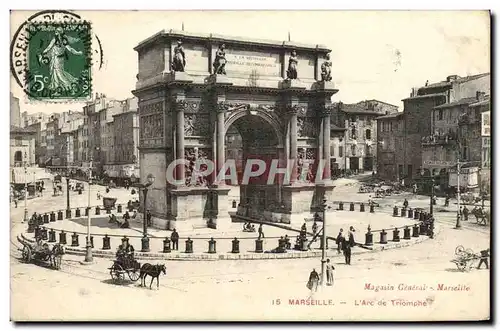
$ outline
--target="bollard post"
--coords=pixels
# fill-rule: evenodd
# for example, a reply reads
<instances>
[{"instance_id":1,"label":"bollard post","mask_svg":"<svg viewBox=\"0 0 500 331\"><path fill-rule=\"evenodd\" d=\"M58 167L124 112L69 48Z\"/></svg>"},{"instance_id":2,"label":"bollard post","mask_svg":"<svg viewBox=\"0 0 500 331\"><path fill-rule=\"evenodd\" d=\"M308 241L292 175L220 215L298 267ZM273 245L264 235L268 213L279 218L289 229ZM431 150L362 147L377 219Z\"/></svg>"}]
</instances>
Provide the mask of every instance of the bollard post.
<instances>
[{"instance_id":1,"label":"bollard post","mask_svg":"<svg viewBox=\"0 0 500 331\"><path fill-rule=\"evenodd\" d=\"M339 202L339 210L343 210L344 209L343 206L344 205L343 202Z\"/></svg>"},{"instance_id":2,"label":"bollard post","mask_svg":"<svg viewBox=\"0 0 500 331\"><path fill-rule=\"evenodd\" d=\"M110 244L110 236L109 238L107 234L103 237L103 245L102 249L105 250L109 250L111 249Z\"/></svg>"},{"instance_id":3,"label":"bollard post","mask_svg":"<svg viewBox=\"0 0 500 331\"><path fill-rule=\"evenodd\" d=\"M55 212L51 212L50 217L50 222L54 222L56 221L56 217Z\"/></svg>"},{"instance_id":4,"label":"bollard post","mask_svg":"<svg viewBox=\"0 0 500 331\"><path fill-rule=\"evenodd\" d=\"M169 238L168 237L163 240L163 253L170 253L171 251L171 243Z\"/></svg>"},{"instance_id":5,"label":"bollard post","mask_svg":"<svg viewBox=\"0 0 500 331\"><path fill-rule=\"evenodd\" d=\"M408 218L411 219L413 218L413 210L410 208L409 207L408 214Z\"/></svg>"},{"instance_id":6,"label":"bollard post","mask_svg":"<svg viewBox=\"0 0 500 331\"><path fill-rule=\"evenodd\" d=\"M387 233L384 228L380 233L380 244L387 244Z\"/></svg>"},{"instance_id":7,"label":"bollard post","mask_svg":"<svg viewBox=\"0 0 500 331\"><path fill-rule=\"evenodd\" d=\"M54 229L51 229L48 234L49 235L48 239L48 243L49 242L51 243L56 242L56 234Z\"/></svg>"},{"instance_id":8,"label":"bollard post","mask_svg":"<svg viewBox=\"0 0 500 331\"><path fill-rule=\"evenodd\" d=\"M142 243L141 251L144 252L149 252L150 250L150 241L149 237L145 234L144 235L141 239L141 245ZM127 237L127 241L128 243L128 239Z\"/></svg>"},{"instance_id":9,"label":"bollard post","mask_svg":"<svg viewBox=\"0 0 500 331\"><path fill-rule=\"evenodd\" d=\"M393 241L395 242L399 242L400 240L399 232L401 232L396 228L394 228L393 233Z\"/></svg>"},{"instance_id":10,"label":"bollard post","mask_svg":"<svg viewBox=\"0 0 500 331\"><path fill-rule=\"evenodd\" d=\"M28 233L32 233L35 232L35 228L36 229L34 224L33 221L29 220L28 223L28 227L27 231ZM36 233L35 236L36 238Z\"/></svg>"},{"instance_id":11,"label":"bollard post","mask_svg":"<svg viewBox=\"0 0 500 331\"><path fill-rule=\"evenodd\" d=\"M405 207L404 206L401 210L401 215L399 216L403 217L406 217L406 213L407 211Z\"/></svg>"},{"instance_id":12,"label":"bollard post","mask_svg":"<svg viewBox=\"0 0 500 331\"><path fill-rule=\"evenodd\" d=\"M188 238L185 242L186 248L185 253L193 253L193 242L188 236Z\"/></svg>"},{"instance_id":13,"label":"bollard post","mask_svg":"<svg viewBox=\"0 0 500 331\"><path fill-rule=\"evenodd\" d=\"M419 228L418 224L414 224L413 228L412 237L419 237Z\"/></svg>"},{"instance_id":14,"label":"bollard post","mask_svg":"<svg viewBox=\"0 0 500 331\"><path fill-rule=\"evenodd\" d=\"M256 240L255 241L255 252L258 253L263 253L263 241L262 239L258 239Z\"/></svg>"},{"instance_id":15,"label":"bollard post","mask_svg":"<svg viewBox=\"0 0 500 331\"><path fill-rule=\"evenodd\" d=\"M43 216L43 220L44 224L45 224L49 223L49 216L46 212Z\"/></svg>"},{"instance_id":16,"label":"bollard post","mask_svg":"<svg viewBox=\"0 0 500 331\"><path fill-rule=\"evenodd\" d=\"M71 246L77 247L78 245L79 247L79 238L77 233L75 232L74 232L71 237L72 243L71 241Z\"/></svg>"},{"instance_id":17,"label":"bollard post","mask_svg":"<svg viewBox=\"0 0 500 331\"><path fill-rule=\"evenodd\" d=\"M374 213L374 206L372 203L370 206L370 213Z\"/></svg>"},{"instance_id":18,"label":"bollard post","mask_svg":"<svg viewBox=\"0 0 500 331\"><path fill-rule=\"evenodd\" d=\"M90 236L90 242L91 248L94 248L94 239L93 241L94 237L92 236ZM86 241L88 244L88 236L86 236Z\"/></svg>"},{"instance_id":19,"label":"bollard post","mask_svg":"<svg viewBox=\"0 0 500 331\"><path fill-rule=\"evenodd\" d=\"M367 233L365 235L365 245L368 246L372 246L373 244L373 233L371 233L371 229L370 224L367 229Z\"/></svg>"},{"instance_id":20,"label":"bollard post","mask_svg":"<svg viewBox=\"0 0 500 331\"><path fill-rule=\"evenodd\" d=\"M365 211L365 207L364 203L361 203L360 206L360 212L364 212Z\"/></svg>"},{"instance_id":21,"label":"bollard post","mask_svg":"<svg viewBox=\"0 0 500 331\"><path fill-rule=\"evenodd\" d=\"M48 238L48 232L46 228L45 227L41 229L40 232L42 239L43 240L47 240Z\"/></svg>"},{"instance_id":22,"label":"bollard post","mask_svg":"<svg viewBox=\"0 0 500 331\"><path fill-rule=\"evenodd\" d=\"M117 213L122 213L122 205L118 205L117 208Z\"/></svg>"},{"instance_id":23,"label":"bollard post","mask_svg":"<svg viewBox=\"0 0 500 331\"><path fill-rule=\"evenodd\" d=\"M81 213L80 208L77 208L75 211L75 217L81 217Z\"/></svg>"},{"instance_id":24,"label":"bollard post","mask_svg":"<svg viewBox=\"0 0 500 331\"><path fill-rule=\"evenodd\" d=\"M67 243L66 233L65 233L63 229L59 235L59 244L61 244L66 245Z\"/></svg>"},{"instance_id":25,"label":"bollard post","mask_svg":"<svg viewBox=\"0 0 500 331\"><path fill-rule=\"evenodd\" d=\"M70 210L66 210L66 216L65 214L66 218L66 219L70 219L71 217L71 210L69 209Z\"/></svg>"},{"instance_id":26,"label":"bollard post","mask_svg":"<svg viewBox=\"0 0 500 331\"><path fill-rule=\"evenodd\" d=\"M354 211L355 208L353 207L355 207L353 202L351 202L350 205L350 209L348 210L353 211Z\"/></svg>"},{"instance_id":27,"label":"bollard post","mask_svg":"<svg viewBox=\"0 0 500 331\"><path fill-rule=\"evenodd\" d=\"M233 241L232 239L232 248L231 252L236 254L239 253L240 253L239 246L239 240L235 237Z\"/></svg>"},{"instance_id":28,"label":"bollard post","mask_svg":"<svg viewBox=\"0 0 500 331\"><path fill-rule=\"evenodd\" d=\"M407 226L405 226L404 231L404 235L403 239L407 240L411 239L411 237L410 228Z\"/></svg>"},{"instance_id":29,"label":"bollard post","mask_svg":"<svg viewBox=\"0 0 500 331\"><path fill-rule=\"evenodd\" d=\"M96 206L95 213L95 215L100 215L100 207L98 206Z\"/></svg>"},{"instance_id":30,"label":"bollard post","mask_svg":"<svg viewBox=\"0 0 500 331\"><path fill-rule=\"evenodd\" d=\"M212 254L216 253L216 242L213 238L213 237L207 242L209 243L208 252L208 253Z\"/></svg>"},{"instance_id":31,"label":"bollard post","mask_svg":"<svg viewBox=\"0 0 500 331\"><path fill-rule=\"evenodd\" d=\"M421 222L425 221L426 213L423 211L422 211L419 216L419 221Z\"/></svg>"},{"instance_id":32,"label":"bollard post","mask_svg":"<svg viewBox=\"0 0 500 331\"><path fill-rule=\"evenodd\" d=\"M427 233L426 228L426 224L425 226L424 222L420 222L420 235L425 235L426 231Z\"/></svg>"},{"instance_id":33,"label":"bollard post","mask_svg":"<svg viewBox=\"0 0 500 331\"><path fill-rule=\"evenodd\" d=\"M57 216L57 220L63 220L63 213L62 211L58 211Z\"/></svg>"},{"instance_id":34,"label":"bollard post","mask_svg":"<svg viewBox=\"0 0 500 331\"><path fill-rule=\"evenodd\" d=\"M393 211L393 216L396 217L398 216L398 207L396 206L394 206Z\"/></svg>"},{"instance_id":35,"label":"bollard post","mask_svg":"<svg viewBox=\"0 0 500 331\"><path fill-rule=\"evenodd\" d=\"M37 225L35 228L34 226L34 237L37 238L40 236L40 229Z\"/></svg>"},{"instance_id":36,"label":"bollard post","mask_svg":"<svg viewBox=\"0 0 500 331\"><path fill-rule=\"evenodd\" d=\"M414 211L414 219L418 220L420 217L420 210L416 209Z\"/></svg>"}]
</instances>

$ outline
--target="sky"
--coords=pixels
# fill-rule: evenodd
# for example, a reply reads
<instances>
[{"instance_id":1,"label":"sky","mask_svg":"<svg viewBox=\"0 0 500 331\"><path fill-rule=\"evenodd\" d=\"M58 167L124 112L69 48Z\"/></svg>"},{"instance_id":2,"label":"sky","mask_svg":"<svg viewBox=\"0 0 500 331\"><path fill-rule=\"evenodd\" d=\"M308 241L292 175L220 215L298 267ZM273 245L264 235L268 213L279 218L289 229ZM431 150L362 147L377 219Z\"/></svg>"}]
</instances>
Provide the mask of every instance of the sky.
<instances>
[{"instance_id":1,"label":"sky","mask_svg":"<svg viewBox=\"0 0 500 331\"><path fill-rule=\"evenodd\" d=\"M412 87L423 86L428 79L430 83L444 80L450 75L466 76L490 71L490 17L487 11L233 11L74 11L85 19L91 22L93 31L99 38L103 48L104 62L103 69L93 71L93 92L103 93L112 98L124 99L132 96L138 70L137 54L133 49L139 42L163 29L180 29L184 23L184 31L283 41L287 40L289 32L292 41L313 44L322 44L331 49L332 71L333 81L339 90L332 100L352 103L364 100L375 99L397 105L402 110L402 99L408 97ZM11 76L11 92L20 99L21 111L50 113L71 110L81 111L82 104L53 104L28 102L22 91ZM21 11L11 11L11 38L20 24L35 12Z\"/></svg>"}]
</instances>

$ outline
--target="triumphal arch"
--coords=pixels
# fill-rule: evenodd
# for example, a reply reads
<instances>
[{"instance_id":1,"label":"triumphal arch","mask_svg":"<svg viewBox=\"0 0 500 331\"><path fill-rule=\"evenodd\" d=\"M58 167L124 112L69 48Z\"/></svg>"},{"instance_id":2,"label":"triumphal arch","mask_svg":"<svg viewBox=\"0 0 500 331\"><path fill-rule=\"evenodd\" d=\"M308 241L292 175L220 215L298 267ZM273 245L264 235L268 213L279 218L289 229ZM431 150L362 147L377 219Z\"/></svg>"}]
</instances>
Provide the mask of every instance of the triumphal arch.
<instances>
[{"instance_id":1,"label":"triumphal arch","mask_svg":"<svg viewBox=\"0 0 500 331\"><path fill-rule=\"evenodd\" d=\"M182 31L164 30L143 41L137 47L139 72L134 93L139 99L140 133L140 166L141 182L146 182L148 176L153 175L156 179L148 191L146 207L157 218L165 220L165 226L171 229L195 226L216 226L223 229L232 219L251 218L290 223L296 218L303 220L302 215L313 212L323 198L331 194L333 187L330 182L330 113L332 109L331 96L336 93L331 76L330 50L324 46L262 40L241 39L216 35L193 34ZM288 182L282 174L271 182L267 181L268 172L241 185L237 212L229 215L228 186L222 181L217 181L217 174L227 163L225 159L226 132L232 127L241 134L244 164L248 159L261 159L268 165L277 159L281 168L287 167L287 160L295 160ZM215 172L192 181L194 163L200 159L213 161ZM168 180L169 164L180 159L187 160L186 164L174 168L175 183ZM317 182L316 171L324 181ZM320 160L327 160L318 168Z\"/></svg>"}]
</instances>

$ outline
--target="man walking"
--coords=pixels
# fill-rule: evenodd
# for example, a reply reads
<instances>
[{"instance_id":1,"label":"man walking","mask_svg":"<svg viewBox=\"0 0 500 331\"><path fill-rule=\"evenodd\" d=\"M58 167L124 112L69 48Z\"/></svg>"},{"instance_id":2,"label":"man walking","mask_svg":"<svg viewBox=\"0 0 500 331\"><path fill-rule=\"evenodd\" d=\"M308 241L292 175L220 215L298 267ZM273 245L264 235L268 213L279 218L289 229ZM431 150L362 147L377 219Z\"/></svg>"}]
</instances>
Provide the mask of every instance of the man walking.
<instances>
[{"instance_id":1,"label":"man walking","mask_svg":"<svg viewBox=\"0 0 500 331\"><path fill-rule=\"evenodd\" d=\"M345 261L346 265L350 265L351 259L351 249L354 245L355 242L354 237L354 233L355 231L353 227L351 226L348 233L348 237L344 240L343 245L343 249L345 257Z\"/></svg>"},{"instance_id":2,"label":"man walking","mask_svg":"<svg viewBox=\"0 0 500 331\"><path fill-rule=\"evenodd\" d=\"M327 259L326 264L326 269L327 281L326 285L328 286L332 286L333 284L333 270L335 269L333 265L330 264L330 259Z\"/></svg>"},{"instance_id":3,"label":"man walking","mask_svg":"<svg viewBox=\"0 0 500 331\"><path fill-rule=\"evenodd\" d=\"M483 263L486 265L486 269L489 269L488 259L490 256L490 249L485 249L487 250L483 250L479 253L481 254L481 258L478 266L477 269L480 269Z\"/></svg>"},{"instance_id":4,"label":"man walking","mask_svg":"<svg viewBox=\"0 0 500 331\"><path fill-rule=\"evenodd\" d=\"M343 235L343 229L341 228L338 235L336 239L337 249L337 250L340 255L341 250L343 247L343 242L345 239Z\"/></svg>"},{"instance_id":5,"label":"man walking","mask_svg":"<svg viewBox=\"0 0 500 331\"><path fill-rule=\"evenodd\" d=\"M179 235L176 230L177 229L174 229L171 235L172 246L172 250L178 250L178 247Z\"/></svg>"},{"instance_id":6,"label":"man walking","mask_svg":"<svg viewBox=\"0 0 500 331\"><path fill-rule=\"evenodd\" d=\"M314 268L310 274L309 279L307 284L307 288L313 292L316 292L320 278L318 274Z\"/></svg>"},{"instance_id":7,"label":"man walking","mask_svg":"<svg viewBox=\"0 0 500 331\"><path fill-rule=\"evenodd\" d=\"M258 239L260 240L261 238L265 238L263 231L263 227L262 223L261 223L258 230Z\"/></svg>"},{"instance_id":8,"label":"man walking","mask_svg":"<svg viewBox=\"0 0 500 331\"><path fill-rule=\"evenodd\" d=\"M463 212L463 216L465 221L468 221L469 211L467 207L465 206L464 205Z\"/></svg>"}]
</instances>

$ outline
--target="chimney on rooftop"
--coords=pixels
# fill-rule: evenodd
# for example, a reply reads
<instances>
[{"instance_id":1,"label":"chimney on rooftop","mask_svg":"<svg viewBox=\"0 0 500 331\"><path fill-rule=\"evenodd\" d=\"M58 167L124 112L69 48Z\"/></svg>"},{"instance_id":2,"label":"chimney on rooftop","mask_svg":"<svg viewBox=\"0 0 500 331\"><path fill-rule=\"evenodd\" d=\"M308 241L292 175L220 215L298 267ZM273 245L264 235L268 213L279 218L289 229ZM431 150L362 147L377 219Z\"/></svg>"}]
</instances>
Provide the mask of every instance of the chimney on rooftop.
<instances>
[{"instance_id":1,"label":"chimney on rooftop","mask_svg":"<svg viewBox=\"0 0 500 331\"><path fill-rule=\"evenodd\" d=\"M485 99L485 97L486 93L481 91L476 91L476 97L477 101L481 101Z\"/></svg>"},{"instance_id":2,"label":"chimney on rooftop","mask_svg":"<svg viewBox=\"0 0 500 331\"><path fill-rule=\"evenodd\" d=\"M452 82L458 79L460 77L457 75L451 75L447 77L447 82Z\"/></svg>"}]
</instances>

